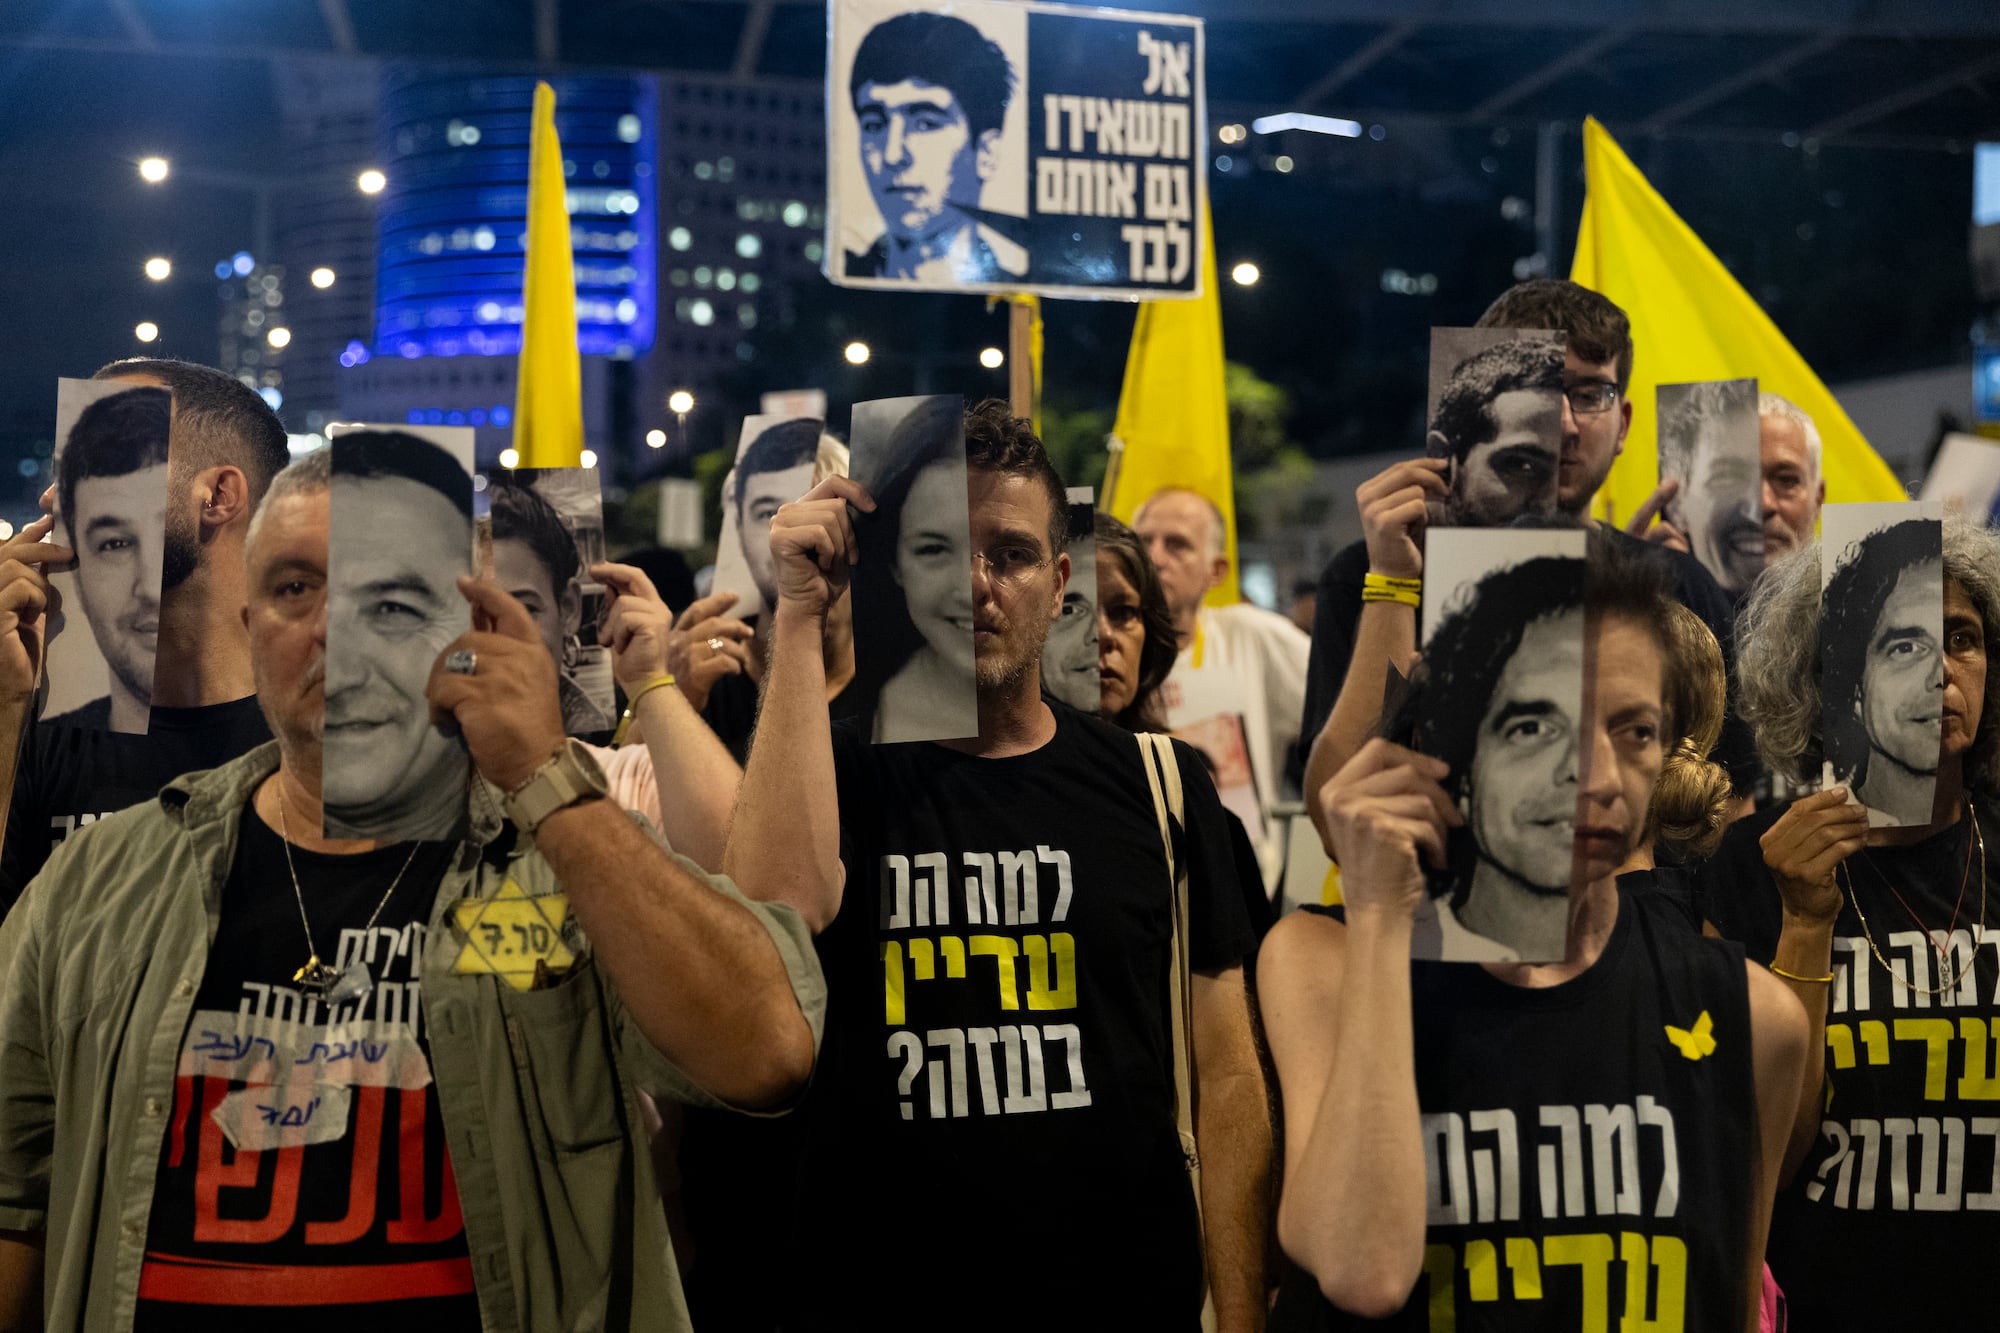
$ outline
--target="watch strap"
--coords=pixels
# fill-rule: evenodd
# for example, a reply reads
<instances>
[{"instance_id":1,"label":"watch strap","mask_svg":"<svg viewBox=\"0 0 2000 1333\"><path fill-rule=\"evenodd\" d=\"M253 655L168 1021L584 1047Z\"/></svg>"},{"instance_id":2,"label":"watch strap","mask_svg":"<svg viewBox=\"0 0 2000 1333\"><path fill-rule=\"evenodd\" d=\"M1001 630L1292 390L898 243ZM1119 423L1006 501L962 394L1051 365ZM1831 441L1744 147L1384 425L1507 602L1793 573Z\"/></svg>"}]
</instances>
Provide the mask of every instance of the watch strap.
<instances>
[{"instance_id":1,"label":"watch strap","mask_svg":"<svg viewBox=\"0 0 2000 1333\"><path fill-rule=\"evenodd\" d=\"M572 737L523 784L505 797L505 806L509 819L524 832L532 833L538 825L555 812L584 800L608 795L608 783L593 757Z\"/></svg>"}]
</instances>

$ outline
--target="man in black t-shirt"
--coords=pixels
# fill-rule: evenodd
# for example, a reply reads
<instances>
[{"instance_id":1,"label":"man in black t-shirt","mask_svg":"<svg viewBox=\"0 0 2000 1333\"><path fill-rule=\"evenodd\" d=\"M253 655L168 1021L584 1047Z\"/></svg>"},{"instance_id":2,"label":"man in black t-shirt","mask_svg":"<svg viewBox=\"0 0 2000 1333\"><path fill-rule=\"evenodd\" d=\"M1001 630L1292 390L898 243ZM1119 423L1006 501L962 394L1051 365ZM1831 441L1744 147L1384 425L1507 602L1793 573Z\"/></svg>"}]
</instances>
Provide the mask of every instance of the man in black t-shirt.
<instances>
[{"instance_id":1,"label":"man in black t-shirt","mask_svg":"<svg viewBox=\"0 0 2000 1333\"><path fill-rule=\"evenodd\" d=\"M219 370L180 361L136 358L108 364L93 377L167 389L173 395L168 467L167 551L147 733L125 734L79 725L75 714L30 724L29 715L41 670L49 587L42 570L73 558L71 550L47 542L48 519L39 520L0 547L0 753L17 753L15 765L0 764L0 808L5 820L4 848L0 848L0 916L4 914L58 844L78 827L150 797L179 773L216 766L270 737L254 696L244 624L243 544L251 516L272 478L289 461L286 434L276 414L254 391Z\"/></svg>"},{"instance_id":2,"label":"man in black t-shirt","mask_svg":"<svg viewBox=\"0 0 2000 1333\"><path fill-rule=\"evenodd\" d=\"M1040 653L1067 579L1065 490L1027 424L993 401L966 414L973 611L981 735L963 742L870 745L866 733L828 725L821 629L854 560L884 557L857 548L848 506L874 508L865 489L834 477L773 518L779 597L764 705L724 865L733 877L762 882L810 866L829 921L819 942L829 988L829 1027L820 1070L807 1099L799 1205L790 1220L775 1218L762 1255L785 1254L786 1328L1195 1328L1201 1308L1202 1238L1176 1133L1169 981L1173 886L1139 747L1129 735L1042 697ZM1252 1328L1261 1321L1263 1202L1269 1143L1263 1089L1250 1041L1241 965L1250 943L1220 803L1190 750L1175 746L1187 801L1174 852L1191 878L1188 941L1207 1268L1222 1328Z\"/></svg>"},{"instance_id":3,"label":"man in black t-shirt","mask_svg":"<svg viewBox=\"0 0 2000 1333\"><path fill-rule=\"evenodd\" d=\"M1392 465L1357 489L1356 498L1365 537L1333 555L1319 581L1300 743L1309 756L1301 790L1323 831L1318 792L1370 735L1380 712L1380 685L1389 666L1403 667L1416 650L1414 596L1405 604L1390 594L1364 594L1370 577L1414 581L1422 578L1424 531L1433 521L1470 525L1470 520L1445 510L1448 468L1444 460L1416 459ZM1537 279L1511 287L1479 318L1479 328L1553 329L1565 333L1561 454L1557 484L1557 509L1588 527L1603 527L1588 517L1589 506L1622 450L1632 411L1624 393L1630 381L1634 351L1626 313L1600 294L1564 280ZM1606 529L1619 544L1645 548L1669 565L1677 599L1696 613L1715 636L1730 667L1734 698L1733 607L1712 576L1687 552L1649 545L1617 529ZM1728 769L1739 797L1751 792L1762 772L1751 736L1731 706L1714 758ZM1345 680L1358 671L1358 693L1337 709ZM1324 732L1328 743L1313 749Z\"/></svg>"}]
</instances>

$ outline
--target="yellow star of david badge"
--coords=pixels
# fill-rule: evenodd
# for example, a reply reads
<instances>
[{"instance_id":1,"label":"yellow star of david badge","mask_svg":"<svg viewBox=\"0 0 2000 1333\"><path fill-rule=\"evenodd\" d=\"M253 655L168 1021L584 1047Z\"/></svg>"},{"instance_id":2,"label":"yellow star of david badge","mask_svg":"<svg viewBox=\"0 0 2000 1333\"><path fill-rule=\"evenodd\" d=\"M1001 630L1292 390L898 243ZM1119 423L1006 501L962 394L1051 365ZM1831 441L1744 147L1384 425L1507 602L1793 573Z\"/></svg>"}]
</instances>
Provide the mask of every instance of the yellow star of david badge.
<instances>
[{"instance_id":1,"label":"yellow star of david badge","mask_svg":"<svg viewBox=\"0 0 2000 1333\"><path fill-rule=\"evenodd\" d=\"M566 895L559 894L530 897L511 876L492 897L461 902L453 908L454 923L467 940L451 969L456 974L496 974L518 992L532 990L539 969L544 975L564 973L576 963L575 955L563 938L563 927L570 913Z\"/></svg>"}]
</instances>

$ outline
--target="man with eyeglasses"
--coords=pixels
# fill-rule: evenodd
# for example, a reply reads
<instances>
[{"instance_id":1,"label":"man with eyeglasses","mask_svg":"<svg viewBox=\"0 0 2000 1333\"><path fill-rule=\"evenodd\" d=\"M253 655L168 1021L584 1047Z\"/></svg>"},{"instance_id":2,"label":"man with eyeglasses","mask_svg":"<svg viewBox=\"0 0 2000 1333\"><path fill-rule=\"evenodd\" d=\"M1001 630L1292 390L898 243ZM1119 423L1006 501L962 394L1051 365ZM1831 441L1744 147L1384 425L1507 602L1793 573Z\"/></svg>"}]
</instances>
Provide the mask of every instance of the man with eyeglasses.
<instances>
[{"instance_id":1,"label":"man with eyeglasses","mask_svg":"<svg viewBox=\"0 0 2000 1333\"><path fill-rule=\"evenodd\" d=\"M781 1325L789 1330L1099 1328L1195 1331L1206 1271L1222 1329L1260 1328L1269 1130L1241 969L1252 942L1219 798L1189 747L1172 746L1186 807L1170 845L1188 884L1185 933L1201 1219L1176 1131L1175 1050L1168 986L1176 932L1174 879L1140 744L1109 722L1044 698L1041 653L1069 579L1065 490L1029 424L992 400L966 413L972 611L980 733L969 741L871 744L866 730L828 722L820 641L825 616L847 587L850 564L892 557L853 516L876 507L858 483L833 476L772 518L777 601L763 706L725 857L726 872L752 883L767 868L838 908L818 942L829 985L828 1037L802 1115L797 1198L775 1208L758 1253L787 1255Z\"/></svg>"},{"instance_id":2,"label":"man with eyeglasses","mask_svg":"<svg viewBox=\"0 0 2000 1333\"><path fill-rule=\"evenodd\" d=\"M1449 459L1419 458L1394 464L1355 491L1365 537L1335 554L1321 576L1300 733L1302 747L1310 750L1302 786L1311 810L1323 785L1366 740L1379 716L1387 670L1405 666L1416 652L1416 609L1423 570L1423 538L1428 524L1448 521ZM1619 545L1643 546L1670 564L1675 595L1704 621L1733 665L1733 609L1729 598L1693 556L1590 520L1588 508L1623 448L1632 410L1625 396L1635 355L1627 315L1605 296L1566 280L1536 278L1503 291L1477 322L1478 328L1549 329L1566 335L1562 381L1562 430L1555 509L1581 525L1606 531ZM1752 737L1731 705L1714 758L1729 769L1733 788L1745 804L1762 774ZM1343 702L1342 685L1354 675L1357 689Z\"/></svg>"}]
</instances>

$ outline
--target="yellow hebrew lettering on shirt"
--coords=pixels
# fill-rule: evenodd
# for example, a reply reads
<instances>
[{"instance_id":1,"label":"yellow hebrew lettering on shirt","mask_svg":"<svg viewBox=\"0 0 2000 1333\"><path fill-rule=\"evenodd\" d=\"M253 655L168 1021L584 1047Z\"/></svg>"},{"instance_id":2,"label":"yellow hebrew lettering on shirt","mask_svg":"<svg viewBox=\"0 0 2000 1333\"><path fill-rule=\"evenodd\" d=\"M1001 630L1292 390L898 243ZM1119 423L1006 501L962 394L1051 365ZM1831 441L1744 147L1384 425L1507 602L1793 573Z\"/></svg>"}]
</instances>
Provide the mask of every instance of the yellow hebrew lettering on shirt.
<instances>
[{"instance_id":1,"label":"yellow hebrew lettering on shirt","mask_svg":"<svg viewBox=\"0 0 2000 1333\"><path fill-rule=\"evenodd\" d=\"M1958 1084L1958 1097L1967 1100L2000 1100L2000 1068L1989 1077L1989 1032L1987 1022L1979 1017L1963 1016L1959 1020L1960 1034L1965 1046L1965 1072ZM1996 1044L2000 1044L2000 1031L1992 1034Z\"/></svg>"},{"instance_id":2,"label":"yellow hebrew lettering on shirt","mask_svg":"<svg viewBox=\"0 0 2000 1333\"><path fill-rule=\"evenodd\" d=\"M1544 1263L1549 1267L1571 1265L1579 1267L1582 1281L1581 1328L1591 1330L1606 1328L1608 1319L1608 1273L1616 1252L1612 1237L1607 1234L1549 1235L1543 1242Z\"/></svg>"},{"instance_id":3,"label":"yellow hebrew lettering on shirt","mask_svg":"<svg viewBox=\"0 0 2000 1333\"><path fill-rule=\"evenodd\" d=\"M1883 1065L1889 1063L1888 1027L1883 1020L1864 1020L1858 1024L1858 1031L1869 1065Z\"/></svg>"},{"instance_id":4,"label":"yellow hebrew lettering on shirt","mask_svg":"<svg viewBox=\"0 0 2000 1333\"><path fill-rule=\"evenodd\" d=\"M1029 963L1028 1009L1033 1010L1074 1009L1077 1005L1075 943L1071 933L1057 932L1048 936L1028 935L1021 942ZM1051 954L1053 954L1053 985L1051 978Z\"/></svg>"},{"instance_id":5,"label":"yellow hebrew lettering on shirt","mask_svg":"<svg viewBox=\"0 0 2000 1333\"><path fill-rule=\"evenodd\" d=\"M1542 1288L1539 1251L1533 1237L1508 1237L1505 1247L1506 1261L1512 1275L1514 1300L1539 1300L1542 1296Z\"/></svg>"},{"instance_id":6,"label":"yellow hebrew lettering on shirt","mask_svg":"<svg viewBox=\"0 0 2000 1333\"><path fill-rule=\"evenodd\" d=\"M944 976L949 979L963 979L966 975L966 950L963 938L954 936L941 937L937 944L944 963Z\"/></svg>"},{"instance_id":7,"label":"yellow hebrew lettering on shirt","mask_svg":"<svg viewBox=\"0 0 2000 1333\"><path fill-rule=\"evenodd\" d=\"M575 965L576 957L563 939L562 929L570 914L567 895L557 894L530 897L511 876L491 897L460 902L453 907L453 921L466 941L451 970L460 975L496 974L518 992L532 989L539 964L549 974L561 974Z\"/></svg>"},{"instance_id":8,"label":"yellow hebrew lettering on shirt","mask_svg":"<svg viewBox=\"0 0 2000 1333\"><path fill-rule=\"evenodd\" d=\"M935 946L929 938L915 937L908 940L907 945L912 980L931 981L935 975Z\"/></svg>"},{"instance_id":9,"label":"yellow hebrew lettering on shirt","mask_svg":"<svg viewBox=\"0 0 2000 1333\"><path fill-rule=\"evenodd\" d=\"M1426 1246L1422 1269L1427 1279L1428 1333L1455 1333L1455 1304L1456 1254L1450 1244L1431 1244Z\"/></svg>"},{"instance_id":10,"label":"yellow hebrew lettering on shirt","mask_svg":"<svg viewBox=\"0 0 2000 1333\"><path fill-rule=\"evenodd\" d=\"M1943 1100L1946 1095L1950 1046L1956 1034L1953 1021L1943 1018L1898 1018L1895 1022L1894 1033L1897 1042L1924 1042L1926 1046L1926 1072L1924 1098L1929 1101Z\"/></svg>"},{"instance_id":11,"label":"yellow hebrew lettering on shirt","mask_svg":"<svg viewBox=\"0 0 2000 1333\"><path fill-rule=\"evenodd\" d=\"M1015 961L1019 951L1019 943L1010 937L994 935L976 935L971 937L969 953L973 956L992 955L998 966L997 980L1000 1006L1003 1010L1019 1009Z\"/></svg>"},{"instance_id":12,"label":"yellow hebrew lettering on shirt","mask_svg":"<svg viewBox=\"0 0 2000 1333\"><path fill-rule=\"evenodd\" d=\"M881 945L881 957L884 964L885 982L885 1021L889 1026L898 1027L905 1023L906 1001L906 986L903 949L900 941L888 941Z\"/></svg>"},{"instance_id":13,"label":"yellow hebrew lettering on shirt","mask_svg":"<svg viewBox=\"0 0 2000 1333\"><path fill-rule=\"evenodd\" d=\"M1687 1251L1683 1241L1673 1235L1649 1237L1627 1231L1620 1236L1620 1256L1625 1268L1625 1310L1619 1333L1684 1333ZM1657 1295L1650 1302L1652 1271L1658 1269ZM1656 1311L1650 1319L1646 1312L1650 1303Z\"/></svg>"},{"instance_id":14,"label":"yellow hebrew lettering on shirt","mask_svg":"<svg viewBox=\"0 0 2000 1333\"><path fill-rule=\"evenodd\" d=\"M1486 1239L1473 1239L1466 1243L1463 1263L1467 1276L1469 1298L1476 1302L1491 1302L1499 1300L1498 1254L1493 1241Z\"/></svg>"}]
</instances>

